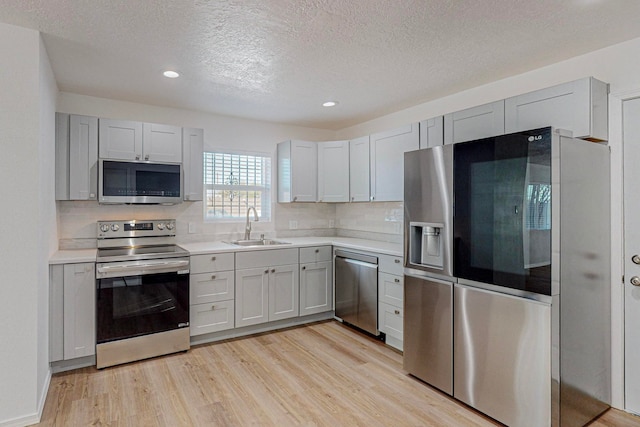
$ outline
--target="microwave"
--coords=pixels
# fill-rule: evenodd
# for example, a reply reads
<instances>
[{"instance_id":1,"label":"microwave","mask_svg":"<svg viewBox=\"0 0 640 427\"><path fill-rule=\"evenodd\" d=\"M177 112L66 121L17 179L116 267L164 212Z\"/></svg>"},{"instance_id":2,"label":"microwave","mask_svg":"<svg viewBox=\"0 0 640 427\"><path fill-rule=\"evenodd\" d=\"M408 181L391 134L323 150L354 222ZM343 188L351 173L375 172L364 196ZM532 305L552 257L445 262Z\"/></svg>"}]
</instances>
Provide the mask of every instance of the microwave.
<instances>
[{"instance_id":1,"label":"microwave","mask_svg":"<svg viewBox=\"0 0 640 427\"><path fill-rule=\"evenodd\" d=\"M176 204L182 202L182 164L160 163L145 161L122 161L99 159L98 202L105 204Z\"/></svg>"}]
</instances>

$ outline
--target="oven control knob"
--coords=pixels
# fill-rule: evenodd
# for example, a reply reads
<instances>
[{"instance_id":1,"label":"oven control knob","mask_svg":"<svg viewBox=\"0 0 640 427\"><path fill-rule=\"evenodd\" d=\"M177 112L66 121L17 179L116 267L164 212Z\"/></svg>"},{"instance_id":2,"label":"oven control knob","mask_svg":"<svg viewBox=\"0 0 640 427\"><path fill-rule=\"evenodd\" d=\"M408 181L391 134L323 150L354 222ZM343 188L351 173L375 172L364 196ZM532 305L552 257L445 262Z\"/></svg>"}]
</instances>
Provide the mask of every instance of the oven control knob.
<instances>
[{"instance_id":1,"label":"oven control knob","mask_svg":"<svg viewBox=\"0 0 640 427\"><path fill-rule=\"evenodd\" d=\"M102 224L100 227L100 231L104 233L104 232L108 232L110 228L108 224Z\"/></svg>"},{"instance_id":2,"label":"oven control knob","mask_svg":"<svg viewBox=\"0 0 640 427\"><path fill-rule=\"evenodd\" d=\"M111 226L111 230L115 232L117 232L119 229L119 225L117 224L112 224Z\"/></svg>"},{"instance_id":3,"label":"oven control knob","mask_svg":"<svg viewBox=\"0 0 640 427\"><path fill-rule=\"evenodd\" d=\"M173 230L175 227L174 223L171 222L166 224L166 228L169 230Z\"/></svg>"},{"instance_id":4,"label":"oven control knob","mask_svg":"<svg viewBox=\"0 0 640 427\"><path fill-rule=\"evenodd\" d=\"M165 226L165 224L163 223L159 223L158 222L157 227L160 230L164 230Z\"/></svg>"}]
</instances>

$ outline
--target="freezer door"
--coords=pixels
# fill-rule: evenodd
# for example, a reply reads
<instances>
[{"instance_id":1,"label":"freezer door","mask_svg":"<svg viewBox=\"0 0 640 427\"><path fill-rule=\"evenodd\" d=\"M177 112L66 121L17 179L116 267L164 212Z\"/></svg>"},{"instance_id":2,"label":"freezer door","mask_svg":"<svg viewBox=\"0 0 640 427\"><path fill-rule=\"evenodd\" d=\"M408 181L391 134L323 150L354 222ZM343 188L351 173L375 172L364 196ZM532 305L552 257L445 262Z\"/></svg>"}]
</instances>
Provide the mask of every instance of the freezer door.
<instances>
[{"instance_id":1,"label":"freezer door","mask_svg":"<svg viewBox=\"0 0 640 427\"><path fill-rule=\"evenodd\" d=\"M453 357L452 347L453 343L452 316L452 302L453 284L449 282L405 275L404 280L404 306L405 310L404 327L404 370L448 394L453 394L453 375L452 371Z\"/></svg>"},{"instance_id":2,"label":"freezer door","mask_svg":"<svg viewBox=\"0 0 640 427\"><path fill-rule=\"evenodd\" d=\"M527 299L459 285L454 286L454 369L455 373L454 397L505 424L512 427L524 426L551 426L551 305Z\"/></svg>"}]
</instances>

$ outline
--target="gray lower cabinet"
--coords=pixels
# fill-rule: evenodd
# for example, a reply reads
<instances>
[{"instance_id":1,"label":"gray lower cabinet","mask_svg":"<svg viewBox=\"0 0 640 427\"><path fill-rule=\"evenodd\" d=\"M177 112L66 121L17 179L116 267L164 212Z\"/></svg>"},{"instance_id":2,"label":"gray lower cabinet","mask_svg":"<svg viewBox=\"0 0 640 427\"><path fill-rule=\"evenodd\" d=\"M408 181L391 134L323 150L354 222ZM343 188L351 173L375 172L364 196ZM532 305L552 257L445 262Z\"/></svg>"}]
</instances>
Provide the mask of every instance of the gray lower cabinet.
<instances>
[{"instance_id":1,"label":"gray lower cabinet","mask_svg":"<svg viewBox=\"0 0 640 427\"><path fill-rule=\"evenodd\" d=\"M403 351L404 322L404 289L403 260L401 256L378 255L378 329L386 334L385 341L387 344Z\"/></svg>"},{"instance_id":2,"label":"gray lower cabinet","mask_svg":"<svg viewBox=\"0 0 640 427\"><path fill-rule=\"evenodd\" d=\"M191 257L190 292L190 335L193 336L235 328L235 277L234 270L235 262L233 253L214 253L216 254L195 255Z\"/></svg>"},{"instance_id":3,"label":"gray lower cabinet","mask_svg":"<svg viewBox=\"0 0 640 427\"><path fill-rule=\"evenodd\" d=\"M97 200L98 180L98 119L94 117L56 113L56 171L55 194L56 200Z\"/></svg>"},{"instance_id":4,"label":"gray lower cabinet","mask_svg":"<svg viewBox=\"0 0 640 427\"><path fill-rule=\"evenodd\" d=\"M95 263L75 263L75 264L50 265L50 362L68 360L88 356L95 355L96 335L95 311L96 300Z\"/></svg>"},{"instance_id":5,"label":"gray lower cabinet","mask_svg":"<svg viewBox=\"0 0 640 427\"><path fill-rule=\"evenodd\" d=\"M298 248L293 248L282 249L264 250L241 252L236 253L236 270L235 274L236 290L235 313L235 326L239 327L286 319L299 316L299 281Z\"/></svg>"},{"instance_id":6,"label":"gray lower cabinet","mask_svg":"<svg viewBox=\"0 0 640 427\"><path fill-rule=\"evenodd\" d=\"M494 102L447 114L444 117L444 144L449 144L468 141L505 134L504 133L505 129L504 118L504 100Z\"/></svg>"},{"instance_id":7,"label":"gray lower cabinet","mask_svg":"<svg viewBox=\"0 0 640 427\"><path fill-rule=\"evenodd\" d=\"M300 316L315 314L333 310L333 273L332 250L331 246L300 248Z\"/></svg>"}]
</instances>

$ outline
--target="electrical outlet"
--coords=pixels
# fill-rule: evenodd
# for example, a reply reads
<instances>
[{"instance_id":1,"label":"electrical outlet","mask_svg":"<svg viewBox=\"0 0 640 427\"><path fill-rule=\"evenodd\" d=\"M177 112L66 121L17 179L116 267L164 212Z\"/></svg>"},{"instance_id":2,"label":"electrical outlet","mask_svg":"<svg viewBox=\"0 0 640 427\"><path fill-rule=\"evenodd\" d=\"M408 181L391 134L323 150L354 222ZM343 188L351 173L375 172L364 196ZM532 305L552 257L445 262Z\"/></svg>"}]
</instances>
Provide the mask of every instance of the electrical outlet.
<instances>
[{"instance_id":1,"label":"electrical outlet","mask_svg":"<svg viewBox=\"0 0 640 427\"><path fill-rule=\"evenodd\" d=\"M331 219L330 219L328 223L329 228L334 228L335 226L335 220Z\"/></svg>"},{"instance_id":2,"label":"electrical outlet","mask_svg":"<svg viewBox=\"0 0 640 427\"><path fill-rule=\"evenodd\" d=\"M298 224L297 220L290 220L289 223L289 229L295 230L293 229L298 229Z\"/></svg>"},{"instance_id":3,"label":"electrical outlet","mask_svg":"<svg viewBox=\"0 0 640 427\"><path fill-rule=\"evenodd\" d=\"M196 233L196 224L192 222L191 221L188 225L188 232L189 234L193 234Z\"/></svg>"}]
</instances>

